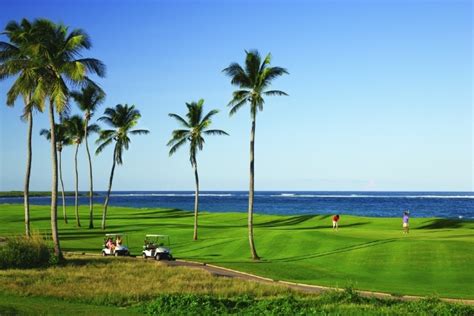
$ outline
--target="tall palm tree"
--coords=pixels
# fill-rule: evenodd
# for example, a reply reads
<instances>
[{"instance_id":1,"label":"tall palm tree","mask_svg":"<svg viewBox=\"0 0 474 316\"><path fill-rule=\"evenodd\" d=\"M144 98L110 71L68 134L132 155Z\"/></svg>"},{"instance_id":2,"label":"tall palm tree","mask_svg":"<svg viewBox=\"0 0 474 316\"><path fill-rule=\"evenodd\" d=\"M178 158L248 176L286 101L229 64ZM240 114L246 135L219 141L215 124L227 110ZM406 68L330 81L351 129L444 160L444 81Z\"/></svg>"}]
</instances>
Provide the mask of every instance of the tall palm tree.
<instances>
[{"instance_id":1,"label":"tall palm tree","mask_svg":"<svg viewBox=\"0 0 474 316\"><path fill-rule=\"evenodd\" d=\"M171 147L169 153L170 156L174 154L181 146L188 142L190 145L190 162L194 170L196 190L195 191L194 216L194 229L193 240L197 240L198 236L197 232L198 224L199 185L199 181L196 156L198 151L203 149L204 141L203 135L228 135L225 131L214 129L208 129L212 122L211 117L218 113L218 110L213 110L203 116L203 106L204 100L202 99L197 102L186 103L188 111L185 119L178 115L170 112L169 116L175 118L181 126L182 128L173 131L171 140L166 144Z\"/></svg>"},{"instance_id":2,"label":"tall palm tree","mask_svg":"<svg viewBox=\"0 0 474 316\"><path fill-rule=\"evenodd\" d=\"M52 183L51 196L51 227L55 254L58 258L62 257L58 234L57 219L57 198L58 180L57 174L58 164L56 151L55 126L55 112L62 113L67 109L69 90L67 83L80 86L91 82L87 74L96 74L102 78L105 74L105 65L99 60L91 58L82 58L82 51L91 48L91 42L89 37L83 30L75 29L71 31L65 25L58 25L46 19L37 19L33 24L35 42L31 54L40 77L33 93L33 100L43 100L46 96L49 100L49 114L51 138Z\"/></svg>"},{"instance_id":3,"label":"tall palm tree","mask_svg":"<svg viewBox=\"0 0 474 316\"><path fill-rule=\"evenodd\" d=\"M124 150L128 150L131 142L129 135L137 135L148 134L150 131L143 129L132 129L136 125L141 117L140 111L136 110L134 105L131 106L119 104L112 108L106 108L103 116L98 119L114 129L101 130L99 139L95 142L99 145L96 151L96 155L100 153L109 145L115 142L112 167L109 182L108 190L103 210L101 228L106 229L106 221L107 209L110 197L114 173L116 164L121 165L123 162L122 155Z\"/></svg>"},{"instance_id":4,"label":"tall palm tree","mask_svg":"<svg viewBox=\"0 0 474 316\"><path fill-rule=\"evenodd\" d=\"M89 122L94 112L95 112L99 105L103 103L105 99L105 93L97 86L91 84L80 90L82 91L75 91L71 93L71 97L75 100L80 109L84 112L84 138L86 150L88 158L89 166L89 184L90 182L89 191L89 228L93 228L93 180L92 161L89 149L88 142L88 130Z\"/></svg>"},{"instance_id":5,"label":"tall palm tree","mask_svg":"<svg viewBox=\"0 0 474 316\"><path fill-rule=\"evenodd\" d=\"M77 115L74 115L69 118L65 120L64 124L66 128L66 132L72 143L76 146L75 151L74 157L75 175L75 210L76 224L79 228L81 226L80 221L79 213L78 192L78 168L77 159L79 147L82 143L85 137L86 133L89 134L94 132L97 133L101 130L98 125L94 124L87 126L81 116Z\"/></svg>"},{"instance_id":6,"label":"tall palm tree","mask_svg":"<svg viewBox=\"0 0 474 316\"><path fill-rule=\"evenodd\" d=\"M64 124L56 124L55 128L57 147L58 156L59 176L61 187L63 213L63 220L67 225L68 221L66 210L65 194L64 189L64 185L62 175L62 153L63 147L71 144L71 140L69 137ZM51 134L50 130L43 129L40 131L40 135L45 137L47 140L51 140Z\"/></svg>"},{"instance_id":7,"label":"tall palm tree","mask_svg":"<svg viewBox=\"0 0 474 316\"><path fill-rule=\"evenodd\" d=\"M25 232L26 236L30 236L29 185L30 181L32 158L32 145L33 111L36 110L42 112L44 108L44 99L33 101L32 94L38 82L38 75L31 57L31 48L34 41L32 25L28 20L24 19L19 23L12 21L8 23L3 33L8 37L9 42L0 41L0 80L16 76L16 79L7 93L7 105L12 107L20 94L24 100L24 108L22 118L28 122L27 141L27 158L26 171L24 185L24 212Z\"/></svg>"},{"instance_id":8,"label":"tall palm tree","mask_svg":"<svg viewBox=\"0 0 474 316\"><path fill-rule=\"evenodd\" d=\"M269 90L272 80L284 74L289 74L285 68L270 66L271 60L271 54L268 54L262 62L261 57L257 50L251 51L246 51L246 57L244 68L237 63L232 63L222 71L231 78L231 84L239 87L239 89L233 92L233 99L227 104L231 107L230 115L234 114L244 105L248 103L250 107L251 120L252 120L250 140L250 179L249 196L248 219L248 229L249 241L252 258L256 261L260 259L256 251L253 235L253 217L254 195L254 157L256 117L258 111L263 111L264 96L283 96L288 95L284 92L279 90Z\"/></svg>"}]
</instances>

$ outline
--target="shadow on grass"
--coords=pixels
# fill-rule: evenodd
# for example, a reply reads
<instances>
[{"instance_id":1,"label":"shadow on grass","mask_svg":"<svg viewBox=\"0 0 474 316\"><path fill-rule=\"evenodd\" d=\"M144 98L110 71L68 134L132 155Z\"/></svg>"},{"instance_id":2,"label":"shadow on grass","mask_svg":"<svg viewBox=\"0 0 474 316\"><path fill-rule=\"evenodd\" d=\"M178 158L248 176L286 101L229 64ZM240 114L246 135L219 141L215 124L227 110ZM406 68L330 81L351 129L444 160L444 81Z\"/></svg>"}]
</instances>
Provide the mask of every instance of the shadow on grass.
<instances>
[{"instance_id":1,"label":"shadow on grass","mask_svg":"<svg viewBox=\"0 0 474 316\"><path fill-rule=\"evenodd\" d=\"M390 239L376 240L363 243L345 247L339 248L334 250L317 253L306 255L289 257L285 258L275 259L271 261L275 262L289 262L305 260L310 259L327 256L337 254L349 252L370 247L378 246L393 242L400 238L392 238Z\"/></svg>"},{"instance_id":2,"label":"shadow on grass","mask_svg":"<svg viewBox=\"0 0 474 316\"><path fill-rule=\"evenodd\" d=\"M254 224L254 226L259 227L273 227L286 226L297 225L307 221L317 216L318 215L302 215L300 216L293 216L289 218L280 219L269 221L267 222Z\"/></svg>"},{"instance_id":3,"label":"shadow on grass","mask_svg":"<svg viewBox=\"0 0 474 316\"><path fill-rule=\"evenodd\" d=\"M328 228L332 228L332 226L328 224L329 225L321 225L309 227L289 228L278 228L278 230L314 230ZM371 223L369 222L357 222L359 223L355 223L349 224L339 225L339 229L343 229L342 230L345 228L359 226L365 225Z\"/></svg>"},{"instance_id":4,"label":"shadow on grass","mask_svg":"<svg viewBox=\"0 0 474 316\"><path fill-rule=\"evenodd\" d=\"M427 224L420 226L419 226L414 229L439 229L454 228L458 228L463 227L465 223L463 221L451 219L433 219Z\"/></svg>"}]
</instances>

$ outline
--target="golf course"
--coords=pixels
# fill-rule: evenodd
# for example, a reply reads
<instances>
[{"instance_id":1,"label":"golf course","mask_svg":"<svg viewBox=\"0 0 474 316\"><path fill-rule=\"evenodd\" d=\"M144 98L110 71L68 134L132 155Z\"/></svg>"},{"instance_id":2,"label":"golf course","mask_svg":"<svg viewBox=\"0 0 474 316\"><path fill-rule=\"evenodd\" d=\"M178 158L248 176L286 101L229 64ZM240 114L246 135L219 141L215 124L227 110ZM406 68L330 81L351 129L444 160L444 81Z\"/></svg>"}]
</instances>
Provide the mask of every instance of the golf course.
<instances>
[{"instance_id":1,"label":"golf course","mask_svg":"<svg viewBox=\"0 0 474 316\"><path fill-rule=\"evenodd\" d=\"M331 229L331 217L327 215L303 215L293 216L255 215L255 236L256 246L262 259L258 262L251 260L248 249L247 226L247 217L245 213L210 213L202 212L199 216L199 239L193 242L193 212L174 209L145 209L110 207L108 218L107 230L78 228L71 223L66 225L59 219L59 235L63 251L100 254L105 233L127 233L128 245L132 255L140 256L145 234L165 234L170 236L172 252L175 258L208 263L277 280L342 288L350 286L356 289L385 292L395 296L404 295L436 296L446 298L474 299L474 273L472 269L474 238L474 221L433 218L412 218L410 234L402 234L400 218L373 218L341 215L339 231ZM22 234L24 225L22 205L2 204L0 208L1 225L0 236L5 237ZM31 225L33 231L50 236L49 206L31 206ZM80 207L80 215L85 218L88 213L88 207ZM68 212L72 215L73 209L68 207Z\"/></svg>"}]
</instances>

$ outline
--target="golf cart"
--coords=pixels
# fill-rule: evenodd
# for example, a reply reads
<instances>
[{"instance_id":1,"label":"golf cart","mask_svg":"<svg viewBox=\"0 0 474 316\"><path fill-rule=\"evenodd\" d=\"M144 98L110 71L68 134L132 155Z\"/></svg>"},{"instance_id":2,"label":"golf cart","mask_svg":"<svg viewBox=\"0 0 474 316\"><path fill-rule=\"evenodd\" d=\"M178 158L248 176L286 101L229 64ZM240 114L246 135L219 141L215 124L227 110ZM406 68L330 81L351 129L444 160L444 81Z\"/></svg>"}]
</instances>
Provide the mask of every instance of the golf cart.
<instances>
[{"instance_id":1,"label":"golf cart","mask_svg":"<svg viewBox=\"0 0 474 316\"><path fill-rule=\"evenodd\" d=\"M173 260L170 248L170 240L168 235L164 235L146 234L142 254L143 259L151 258L155 258L157 260Z\"/></svg>"},{"instance_id":2,"label":"golf cart","mask_svg":"<svg viewBox=\"0 0 474 316\"><path fill-rule=\"evenodd\" d=\"M114 233L112 234L105 234L104 242L102 251L102 255L105 256L111 255L116 256L129 256L130 254L127 246L128 242L128 238L127 235L119 233Z\"/></svg>"}]
</instances>

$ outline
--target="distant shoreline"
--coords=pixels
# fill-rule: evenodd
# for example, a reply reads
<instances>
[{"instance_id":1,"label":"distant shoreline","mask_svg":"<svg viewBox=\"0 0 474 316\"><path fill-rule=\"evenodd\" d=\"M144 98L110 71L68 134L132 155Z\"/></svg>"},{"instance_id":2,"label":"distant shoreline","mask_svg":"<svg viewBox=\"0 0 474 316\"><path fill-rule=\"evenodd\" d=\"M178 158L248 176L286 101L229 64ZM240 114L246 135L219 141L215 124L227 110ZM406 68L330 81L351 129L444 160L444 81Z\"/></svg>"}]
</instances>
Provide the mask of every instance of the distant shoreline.
<instances>
[{"instance_id":1,"label":"distant shoreline","mask_svg":"<svg viewBox=\"0 0 474 316\"><path fill-rule=\"evenodd\" d=\"M10 198L17 197L23 197L24 194L23 191L0 191L0 197L6 197ZM29 194L30 197L44 197L52 195L50 191L30 191ZM66 191L65 193L64 191L65 196L74 196L75 192L70 191ZM84 192L79 192L78 195L81 196L88 196L88 193ZM60 196L62 192L58 191L58 196ZM95 192L93 196L96 196Z\"/></svg>"}]
</instances>

